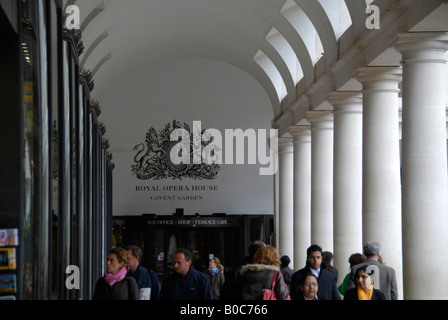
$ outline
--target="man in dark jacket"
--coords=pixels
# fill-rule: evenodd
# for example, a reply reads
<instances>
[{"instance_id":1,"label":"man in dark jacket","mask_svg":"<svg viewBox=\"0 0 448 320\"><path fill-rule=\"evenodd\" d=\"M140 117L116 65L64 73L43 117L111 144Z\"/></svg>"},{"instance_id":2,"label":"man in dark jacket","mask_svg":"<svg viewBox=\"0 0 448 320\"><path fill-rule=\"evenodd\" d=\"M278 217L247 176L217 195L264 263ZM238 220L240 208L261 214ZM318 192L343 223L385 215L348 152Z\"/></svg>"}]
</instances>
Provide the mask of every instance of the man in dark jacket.
<instances>
[{"instance_id":1,"label":"man in dark jacket","mask_svg":"<svg viewBox=\"0 0 448 320\"><path fill-rule=\"evenodd\" d=\"M307 264L304 268L294 273L291 281L290 294L292 300L300 300L302 293L299 286L301 278L309 273L314 274L318 280L318 295L320 300L341 300L340 296L337 290L336 284L332 273L322 268L321 269L322 257L322 250L319 246L314 244L307 249Z\"/></svg>"},{"instance_id":2,"label":"man in dark jacket","mask_svg":"<svg viewBox=\"0 0 448 320\"><path fill-rule=\"evenodd\" d=\"M141 300L158 300L160 292L160 284L157 276L154 271L147 269L140 264L142 259L142 249L139 247L134 245L130 245L125 248L128 253L128 259L127 263L129 268L128 275L134 277L139 287Z\"/></svg>"},{"instance_id":3,"label":"man in dark jacket","mask_svg":"<svg viewBox=\"0 0 448 320\"><path fill-rule=\"evenodd\" d=\"M175 273L164 280L162 284L162 289L160 295L160 300L213 300L211 289L207 277L202 273L196 270L191 266L192 262L191 259L192 255L188 250L182 249L178 249L174 256L174 265Z\"/></svg>"}]
</instances>

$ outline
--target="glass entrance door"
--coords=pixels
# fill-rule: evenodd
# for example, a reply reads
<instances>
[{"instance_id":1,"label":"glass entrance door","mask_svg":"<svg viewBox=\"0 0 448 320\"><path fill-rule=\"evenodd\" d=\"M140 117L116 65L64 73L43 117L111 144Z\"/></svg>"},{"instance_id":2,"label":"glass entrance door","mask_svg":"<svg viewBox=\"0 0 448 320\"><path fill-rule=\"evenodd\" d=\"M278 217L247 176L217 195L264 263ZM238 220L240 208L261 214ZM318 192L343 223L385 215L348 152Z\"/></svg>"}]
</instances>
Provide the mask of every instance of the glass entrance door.
<instances>
[{"instance_id":1,"label":"glass entrance door","mask_svg":"<svg viewBox=\"0 0 448 320\"><path fill-rule=\"evenodd\" d=\"M174 271L174 265L173 260L176 249L188 249L192 254L192 266L199 271L204 272L208 267L209 260L213 257L218 257L226 270L240 263L239 257L243 255L240 251L241 244L238 240L238 229L231 228L227 229L223 229L199 228L194 230L188 229L174 229L156 230L148 228L145 234L145 252L143 258L143 263L149 268L155 271L161 280Z\"/></svg>"}]
</instances>

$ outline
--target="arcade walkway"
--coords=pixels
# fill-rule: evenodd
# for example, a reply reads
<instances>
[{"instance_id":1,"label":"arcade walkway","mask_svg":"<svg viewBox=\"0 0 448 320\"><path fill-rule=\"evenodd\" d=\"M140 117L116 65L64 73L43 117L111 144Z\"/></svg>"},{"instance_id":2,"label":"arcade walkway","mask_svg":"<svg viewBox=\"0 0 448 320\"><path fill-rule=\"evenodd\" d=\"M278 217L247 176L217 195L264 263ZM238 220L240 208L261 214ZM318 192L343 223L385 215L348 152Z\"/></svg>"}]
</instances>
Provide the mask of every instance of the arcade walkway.
<instances>
[{"instance_id":1,"label":"arcade walkway","mask_svg":"<svg viewBox=\"0 0 448 320\"><path fill-rule=\"evenodd\" d=\"M105 256L112 243L112 216L169 214L182 207L192 215L220 213L273 217L272 243L282 255L289 255L295 270L304 266L306 248L314 243L335 254L335 265L342 275L349 269L348 257L368 241L380 242L383 261L396 270L400 299L448 299L448 274L439 268L448 264L448 191L447 126L448 94L448 2L443 0L129 0L0 0L0 35L2 39L0 93L3 116L0 120L3 135L1 150L13 156L0 159L0 229L20 235L12 244L17 251L17 269L4 271L17 276L17 299L89 299L95 280L104 273ZM276 129L278 133L277 175L261 178L248 167L229 166L215 167L213 177L179 176L180 168L167 162L159 140L170 128L202 119L206 127ZM64 289L65 269L72 264L82 267L83 287L78 293ZM158 169L168 166L176 172L173 179L162 169L158 179L139 180L132 168L154 170L154 159L160 160ZM203 195L180 192L182 184L197 184ZM162 192L175 179L175 195Z\"/></svg>"}]
</instances>

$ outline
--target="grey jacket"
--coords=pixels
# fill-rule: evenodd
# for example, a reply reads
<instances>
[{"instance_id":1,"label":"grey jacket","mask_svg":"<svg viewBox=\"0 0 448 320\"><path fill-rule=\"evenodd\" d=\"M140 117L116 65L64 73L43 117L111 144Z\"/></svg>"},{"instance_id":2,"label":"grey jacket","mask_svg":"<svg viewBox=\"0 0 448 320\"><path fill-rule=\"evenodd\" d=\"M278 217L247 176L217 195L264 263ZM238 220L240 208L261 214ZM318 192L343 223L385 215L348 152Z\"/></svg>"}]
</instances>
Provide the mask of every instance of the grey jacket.
<instances>
[{"instance_id":1,"label":"grey jacket","mask_svg":"<svg viewBox=\"0 0 448 320\"><path fill-rule=\"evenodd\" d=\"M214 300L218 300L220 298L222 291L222 289L224 285L225 279L223 271L219 270L218 270L213 277L212 273L208 267L207 270L204 272L207 277L209 281L212 292L213 298Z\"/></svg>"},{"instance_id":2,"label":"grey jacket","mask_svg":"<svg viewBox=\"0 0 448 320\"><path fill-rule=\"evenodd\" d=\"M294 274L294 270L293 270L287 266L288 267L280 268L280 273L281 271L284 280L288 288L288 290L290 290L290 286L293 274Z\"/></svg>"}]
</instances>

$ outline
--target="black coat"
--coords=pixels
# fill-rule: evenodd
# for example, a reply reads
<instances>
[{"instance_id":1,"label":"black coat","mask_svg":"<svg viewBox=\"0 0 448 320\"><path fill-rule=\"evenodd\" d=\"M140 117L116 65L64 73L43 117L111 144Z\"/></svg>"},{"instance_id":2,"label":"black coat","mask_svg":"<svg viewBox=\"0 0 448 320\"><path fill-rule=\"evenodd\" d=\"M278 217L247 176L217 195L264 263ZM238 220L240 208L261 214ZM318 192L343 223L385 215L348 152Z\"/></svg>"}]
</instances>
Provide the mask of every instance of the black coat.
<instances>
[{"instance_id":1,"label":"black coat","mask_svg":"<svg viewBox=\"0 0 448 320\"><path fill-rule=\"evenodd\" d=\"M357 288L354 288L347 290L345 295L344 296L344 300L358 300L358 297ZM373 288L373 292L371 300L386 300L385 294L380 291Z\"/></svg>"},{"instance_id":2,"label":"black coat","mask_svg":"<svg viewBox=\"0 0 448 320\"><path fill-rule=\"evenodd\" d=\"M335 283L333 273L321 268L318 281L318 296L320 300L341 300L340 296ZM310 267L306 265L306 267L294 273L291 281L290 294L292 300L300 300L303 295L300 289L300 282L303 276L305 276L309 273L311 273Z\"/></svg>"},{"instance_id":3,"label":"black coat","mask_svg":"<svg viewBox=\"0 0 448 320\"><path fill-rule=\"evenodd\" d=\"M139 289L136 281L132 276L127 276L122 280L115 283L111 286L105 281L104 277L100 278L97 282L94 291L93 300L139 300L140 298Z\"/></svg>"}]
</instances>

